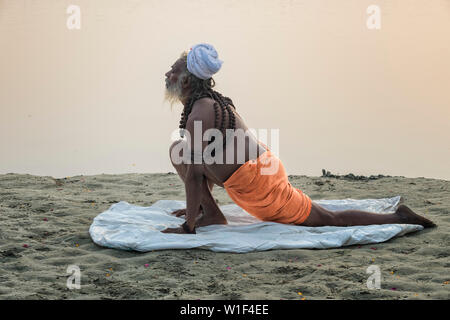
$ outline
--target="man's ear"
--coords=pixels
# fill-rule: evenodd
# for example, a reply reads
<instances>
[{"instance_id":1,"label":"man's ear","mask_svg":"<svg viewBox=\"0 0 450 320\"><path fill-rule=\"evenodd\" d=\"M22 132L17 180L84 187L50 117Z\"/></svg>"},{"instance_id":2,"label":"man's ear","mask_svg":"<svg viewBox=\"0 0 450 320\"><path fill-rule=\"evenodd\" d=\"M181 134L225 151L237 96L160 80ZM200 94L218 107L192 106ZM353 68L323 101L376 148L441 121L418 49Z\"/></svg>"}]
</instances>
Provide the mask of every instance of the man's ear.
<instances>
[{"instance_id":1,"label":"man's ear","mask_svg":"<svg viewBox=\"0 0 450 320\"><path fill-rule=\"evenodd\" d=\"M185 88L189 87L190 83L190 80L188 76L185 76L184 79L183 79L181 84L183 89L187 89Z\"/></svg>"}]
</instances>

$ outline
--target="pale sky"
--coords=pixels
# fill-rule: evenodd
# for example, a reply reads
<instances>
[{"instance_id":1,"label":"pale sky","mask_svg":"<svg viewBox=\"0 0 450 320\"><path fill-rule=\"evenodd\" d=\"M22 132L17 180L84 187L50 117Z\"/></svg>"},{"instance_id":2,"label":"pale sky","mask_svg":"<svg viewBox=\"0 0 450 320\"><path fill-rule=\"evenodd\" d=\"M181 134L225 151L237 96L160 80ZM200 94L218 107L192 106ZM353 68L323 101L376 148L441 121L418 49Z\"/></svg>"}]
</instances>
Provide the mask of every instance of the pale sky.
<instances>
[{"instance_id":1,"label":"pale sky","mask_svg":"<svg viewBox=\"0 0 450 320\"><path fill-rule=\"evenodd\" d=\"M237 109L251 129L280 129L280 157L289 174L320 176L322 168L341 174L379 174L450 179L450 0L335 1L331 0L242 0L236 1L132 0L50 0L33 1L17 0L0 0L0 173L26 173L58 177L107 173L146 173L175 171L170 164L168 153L172 133L178 126L182 105L172 109L164 101L164 74L183 51L200 42L214 44L224 65L215 77L218 91L232 99ZM67 29L67 6L77 4L81 11L81 29ZM380 29L368 29L366 22L370 15L366 11L371 4L380 7Z\"/></svg>"}]
</instances>

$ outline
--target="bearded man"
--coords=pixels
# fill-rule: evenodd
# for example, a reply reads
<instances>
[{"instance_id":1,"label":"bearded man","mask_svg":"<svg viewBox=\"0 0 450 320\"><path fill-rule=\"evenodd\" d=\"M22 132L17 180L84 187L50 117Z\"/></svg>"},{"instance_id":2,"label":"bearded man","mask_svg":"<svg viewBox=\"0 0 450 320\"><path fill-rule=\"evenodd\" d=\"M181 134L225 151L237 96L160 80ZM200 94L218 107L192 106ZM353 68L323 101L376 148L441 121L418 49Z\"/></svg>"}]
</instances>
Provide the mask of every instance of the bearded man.
<instances>
[{"instance_id":1,"label":"bearded man","mask_svg":"<svg viewBox=\"0 0 450 320\"><path fill-rule=\"evenodd\" d=\"M213 45L202 43L192 47L189 52L183 52L166 74L166 100L173 104L181 101L184 107L180 123L180 135L186 135L189 139L174 141L169 150L172 163L185 185L187 208L173 212L178 216L186 215L186 222L178 228L167 228L161 232L168 233L196 233L195 228L213 224L226 224L227 221L211 194L214 184L223 187L234 202L249 213L263 221L268 221L307 226L343 226L402 223L407 224L417 224L427 227L435 226L433 222L416 214L406 206L400 204L395 213L383 214L356 210L330 211L315 203L304 193L290 184L285 170L280 160L267 147L251 134L242 118L237 112L232 100L213 90L215 83L212 76L219 71L223 62L218 58L218 54ZM215 161L206 161L204 155L213 141L215 147L212 153ZM215 135L213 139L204 141L205 133L214 129L223 135ZM237 140L242 136L226 134L230 131L242 131L246 133L240 144ZM277 169L267 171L268 167Z\"/></svg>"}]
</instances>

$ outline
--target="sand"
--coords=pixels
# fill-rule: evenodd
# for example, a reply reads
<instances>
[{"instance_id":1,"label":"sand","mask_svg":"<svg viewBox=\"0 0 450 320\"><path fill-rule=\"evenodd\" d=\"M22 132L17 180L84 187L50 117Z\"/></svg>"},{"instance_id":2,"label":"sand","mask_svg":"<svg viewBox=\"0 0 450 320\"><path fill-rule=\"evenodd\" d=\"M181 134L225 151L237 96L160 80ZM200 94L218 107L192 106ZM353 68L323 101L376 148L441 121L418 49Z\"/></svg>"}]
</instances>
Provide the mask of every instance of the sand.
<instances>
[{"instance_id":1,"label":"sand","mask_svg":"<svg viewBox=\"0 0 450 320\"><path fill-rule=\"evenodd\" d=\"M184 199L184 185L175 173L161 174L136 174L80 176L57 179L39 176L12 174L0 175L0 299L297 299L450 299L449 273L450 181L422 178L384 177L370 179L356 179L327 176L319 177L289 176L291 183L305 192L314 200L352 198L358 199L403 196L405 204L434 221L438 227L395 238L385 243L323 250L294 249L242 254L216 253L204 250L168 250L143 253L123 251L99 247L91 241L88 230L93 218L114 203L123 200L136 205L148 206L161 199ZM81 272L81 289L67 289L68 265L78 265ZM377 265L381 272L381 289L367 289L367 267ZM213 193L220 205L232 203L224 189L215 186Z\"/></svg>"}]
</instances>

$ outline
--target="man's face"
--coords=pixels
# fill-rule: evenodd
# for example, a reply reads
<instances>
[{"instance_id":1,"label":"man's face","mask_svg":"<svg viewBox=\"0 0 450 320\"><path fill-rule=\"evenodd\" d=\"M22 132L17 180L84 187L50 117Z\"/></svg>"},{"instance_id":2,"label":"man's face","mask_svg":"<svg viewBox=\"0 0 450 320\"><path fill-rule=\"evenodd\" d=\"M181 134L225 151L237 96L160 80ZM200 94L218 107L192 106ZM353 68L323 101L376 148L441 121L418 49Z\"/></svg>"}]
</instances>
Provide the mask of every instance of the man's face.
<instances>
[{"instance_id":1,"label":"man's face","mask_svg":"<svg viewBox=\"0 0 450 320\"><path fill-rule=\"evenodd\" d=\"M165 83L166 81L166 91L165 95L167 100L172 104L179 101L181 98L183 89L182 84L182 80L183 80L181 76L183 64L183 60L179 59L171 66L171 69L165 74L166 78Z\"/></svg>"}]
</instances>

